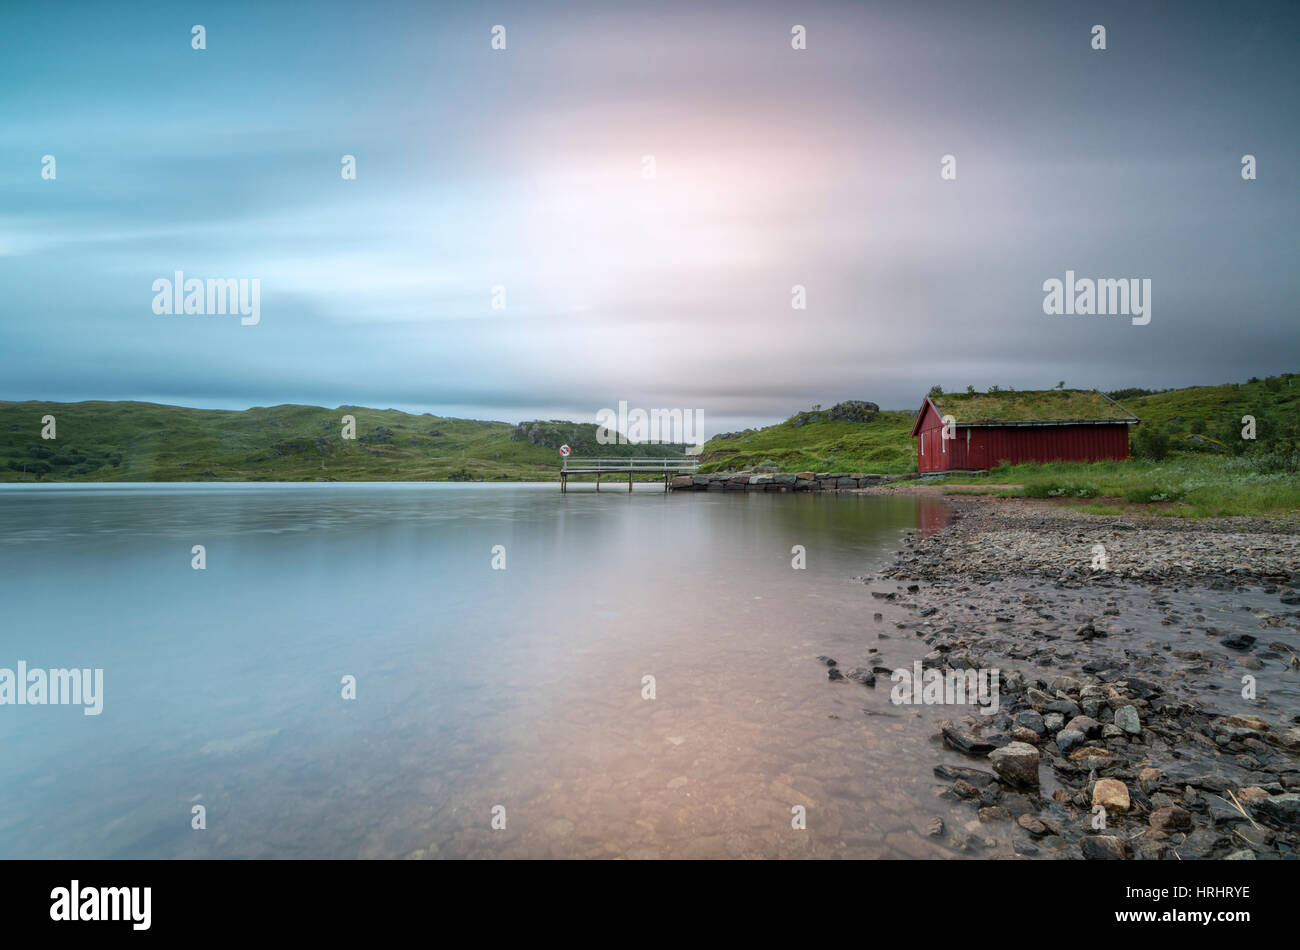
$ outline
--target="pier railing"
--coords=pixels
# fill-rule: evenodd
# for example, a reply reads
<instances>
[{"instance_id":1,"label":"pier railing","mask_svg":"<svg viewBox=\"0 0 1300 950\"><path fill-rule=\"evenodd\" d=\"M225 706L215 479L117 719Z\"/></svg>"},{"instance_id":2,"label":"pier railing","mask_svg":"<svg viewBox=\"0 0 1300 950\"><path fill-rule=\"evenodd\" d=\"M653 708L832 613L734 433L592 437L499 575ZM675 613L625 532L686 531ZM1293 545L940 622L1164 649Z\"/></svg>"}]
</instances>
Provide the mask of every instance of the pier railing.
<instances>
[{"instance_id":1,"label":"pier railing","mask_svg":"<svg viewBox=\"0 0 1300 950\"><path fill-rule=\"evenodd\" d=\"M611 474L620 475L626 473L628 477L628 491L632 490L633 476L638 473L662 475L666 492L673 476L694 474L699 468L699 461L695 459L671 458L579 458L569 457L564 459L560 475L561 491L567 491L567 479L569 475L596 475L596 491L600 490L601 475Z\"/></svg>"},{"instance_id":2,"label":"pier railing","mask_svg":"<svg viewBox=\"0 0 1300 950\"><path fill-rule=\"evenodd\" d=\"M682 474L693 474L698 470L699 462L693 459L667 458L579 458L569 457L564 459L562 470L571 474L585 474L611 472L648 472Z\"/></svg>"}]
</instances>

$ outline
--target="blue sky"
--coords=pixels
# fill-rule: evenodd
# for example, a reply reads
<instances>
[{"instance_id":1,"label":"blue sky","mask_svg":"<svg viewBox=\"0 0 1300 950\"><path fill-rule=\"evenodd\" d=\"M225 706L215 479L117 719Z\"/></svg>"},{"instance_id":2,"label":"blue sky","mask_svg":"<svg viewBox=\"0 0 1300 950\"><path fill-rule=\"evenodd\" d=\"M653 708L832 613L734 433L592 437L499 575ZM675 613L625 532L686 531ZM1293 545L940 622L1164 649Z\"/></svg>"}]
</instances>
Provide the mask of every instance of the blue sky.
<instances>
[{"instance_id":1,"label":"blue sky","mask_svg":"<svg viewBox=\"0 0 1300 950\"><path fill-rule=\"evenodd\" d=\"M0 24L0 399L137 399L230 409L287 402L366 405L508 420L560 417L589 421L607 405L703 409L709 433L778 419L809 405L862 397L892 408L915 406L929 385L1151 387L1221 382L1298 369L1297 8L1293 5L1162 4L538 3L518 4L4 4ZM1044 316L1042 282L1070 269L1087 276L1152 279L1153 320ZM260 279L262 322L153 314L151 283L179 269L189 277ZM1092 24L1107 25L1107 50L1089 49ZM957 156L957 181L939 180L942 155ZM1241 180L1240 158L1257 156L1259 180ZM807 287L808 310L791 310L791 285ZM790 27L807 26L808 49L790 49ZM357 180L340 178L341 155L356 155ZM207 50L191 50L191 25L205 25ZM507 27L507 50L489 48L494 24ZM57 179L41 179L43 155L55 155ZM491 309L492 286L506 286L506 309ZM642 178L642 156L654 155L656 178Z\"/></svg>"}]
</instances>

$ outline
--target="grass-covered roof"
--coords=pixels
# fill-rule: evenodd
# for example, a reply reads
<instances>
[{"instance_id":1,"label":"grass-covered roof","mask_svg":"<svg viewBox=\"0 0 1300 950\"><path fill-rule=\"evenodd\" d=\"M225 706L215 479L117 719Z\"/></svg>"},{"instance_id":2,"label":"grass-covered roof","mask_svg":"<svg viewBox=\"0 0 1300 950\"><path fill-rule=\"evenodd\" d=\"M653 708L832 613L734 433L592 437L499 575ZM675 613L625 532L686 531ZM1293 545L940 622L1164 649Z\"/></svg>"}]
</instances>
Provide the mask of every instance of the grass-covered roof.
<instances>
[{"instance_id":1,"label":"grass-covered roof","mask_svg":"<svg viewBox=\"0 0 1300 950\"><path fill-rule=\"evenodd\" d=\"M1097 391L1063 389L1040 391L1002 391L987 393L945 393L929 397L943 415L952 415L958 425L1043 422L1137 421L1134 416L1117 403Z\"/></svg>"}]
</instances>

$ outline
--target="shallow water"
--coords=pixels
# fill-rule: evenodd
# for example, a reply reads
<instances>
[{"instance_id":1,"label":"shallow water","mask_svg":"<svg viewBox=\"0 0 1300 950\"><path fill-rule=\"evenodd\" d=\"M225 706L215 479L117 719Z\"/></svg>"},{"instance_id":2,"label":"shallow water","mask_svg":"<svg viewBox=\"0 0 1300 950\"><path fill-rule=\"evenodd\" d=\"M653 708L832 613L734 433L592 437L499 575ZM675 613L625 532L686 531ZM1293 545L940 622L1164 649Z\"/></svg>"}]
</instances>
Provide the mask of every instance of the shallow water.
<instances>
[{"instance_id":1,"label":"shallow water","mask_svg":"<svg viewBox=\"0 0 1300 950\"><path fill-rule=\"evenodd\" d=\"M927 649L897 630L857 577L884 568L903 533L940 524L942 505L928 498L763 493L559 492L555 485L257 485L45 486L0 488L0 584L7 607L0 666L104 668L104 710L98 717L64 706L0 706L0 857L882 857L938 854L923 829L950 806L936 798L931 715L889 705L889 688L830 683L814 656L826 652L851 667L877 646L893 666L909 663ZM206 546L206 570L191 569L192 546ZM790 567L794 544L807 549L807 570ZM206 807L206 830L190 828L195 804ZM356 700L341 698L343 676L356 676ZM794 805L806 808L806 831L791 828ZM494 545L505 546L505 570L492 569ZM645 676L654 676L655 699L642 698ZM492 827L495 806L504 808L504 830Z\"/></svg>"}]
</instances>

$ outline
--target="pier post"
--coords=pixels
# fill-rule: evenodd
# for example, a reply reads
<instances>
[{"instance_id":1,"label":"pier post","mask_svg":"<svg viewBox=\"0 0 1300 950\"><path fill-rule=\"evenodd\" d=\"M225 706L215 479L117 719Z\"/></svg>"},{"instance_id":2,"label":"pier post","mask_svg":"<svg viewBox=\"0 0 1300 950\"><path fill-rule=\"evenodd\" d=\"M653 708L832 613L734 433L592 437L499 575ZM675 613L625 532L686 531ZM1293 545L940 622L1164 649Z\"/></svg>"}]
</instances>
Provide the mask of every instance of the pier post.
<instances>
[{"instance_id":1,"label":"pier post","mask_svg":"<svg viewBox=\"0 0 1300 950\"><path fill-rule=\"evenodd\" d=\"M567 491L567 473L561 472L561 492L564 493Z\"/></svg>"},{"instance_id":2,"label":"pier post","mask_svg":"<svg viewBox=\"0 0 1300 950\"><path fill-rule=\"evenodd\" d=\"M600 492L600 473L596 473L596 492Z\"/></svg>"},{"instance_id":3,"label":"pier post","mask_svg":"<svg viewBox=\"0 0 1300 950\"><path fill-rule=\"evenodd\" d=\"M633 475L631 471L629 471L629 487L628 489L630 493L633 489Z\"/></svg>"}]
</instances>

